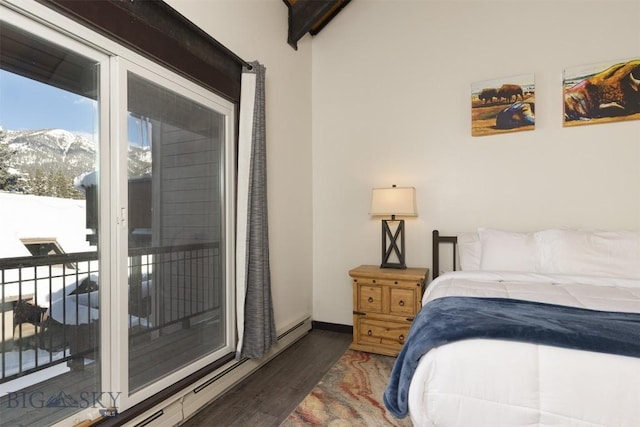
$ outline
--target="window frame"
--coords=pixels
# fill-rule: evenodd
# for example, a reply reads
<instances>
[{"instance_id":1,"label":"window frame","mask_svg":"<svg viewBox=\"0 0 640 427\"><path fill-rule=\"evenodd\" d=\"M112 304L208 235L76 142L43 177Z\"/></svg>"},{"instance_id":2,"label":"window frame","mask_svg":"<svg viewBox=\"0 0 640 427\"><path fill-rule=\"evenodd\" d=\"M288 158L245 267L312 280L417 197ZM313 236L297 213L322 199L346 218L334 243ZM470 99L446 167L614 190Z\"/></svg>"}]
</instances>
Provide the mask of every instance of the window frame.
<instances>
[{"instance_id":1,"label":"window frame","mask_svg":"<svg viewBox=\"0 0 640 427\"><path fill-rule=\"evenodd\" d=\"M242 67L250 65L163 1L121 2L108 1L46 0L36 0L40 3L70 18L141 55L170 69L222 96L239 105Z\"/></svg>"}]
</instances>

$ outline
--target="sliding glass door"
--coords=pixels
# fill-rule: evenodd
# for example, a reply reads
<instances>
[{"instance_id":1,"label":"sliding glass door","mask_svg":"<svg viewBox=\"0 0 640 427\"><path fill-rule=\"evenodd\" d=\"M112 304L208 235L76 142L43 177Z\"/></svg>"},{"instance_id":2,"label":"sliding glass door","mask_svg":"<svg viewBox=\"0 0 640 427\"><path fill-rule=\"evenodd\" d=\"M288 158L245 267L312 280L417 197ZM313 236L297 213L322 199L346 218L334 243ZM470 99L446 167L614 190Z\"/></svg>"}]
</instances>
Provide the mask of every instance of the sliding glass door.
<instances>
[{"instance_id":1,"label":"sliding glass door","mask_svg":"<svg viewBox=\"0 0 640 427\"><path fill-rule=\"evenodd\" d=\"M219 111L221 106L191 93L143 70L132 71L126 68L128 142L127 159L128 225L127 231L129 292L128 296L129 390L133 392L166 377L170 374L218 351L228 352L226 308L224 236L225 155L226 115Z\"/></svg>"},{"instance_id":2,"label":"sliding glass door","mask_svg":"<svg viewBox=\"0 0 640 427\"><path fill-rule=\"evenodd\" d=\"M47 26L15 10L0 6L0 425L36 424L48 425L70 417L80 420L122 412L235 350L233 290L234 175L234 105L200 86L92 32L77 30L83 34L69 37L75 27L66 21L64 33L56 30L56 16L51 11Z\"/></svg>"},{"instance_id":3,"label":"sliding glass door","mask_svg":"<svg viewBox=\"0 0 640 427\"><path fill-rule=\"evenodd\" d=\"M30 21L29 32L19 26L26 20L15 14L10 23L1 20L0 29L0 386L0 425L48 425L91 407L105 407L118 405L103 395L102 368L101 287L110 285L101 271L106 258L97 236L103 226L97 211L102 188L99 178L101 170L100 161L108 129L100 117L108 108L103 82L109 71L109 57Z\"/></svg>"}]
</instances>

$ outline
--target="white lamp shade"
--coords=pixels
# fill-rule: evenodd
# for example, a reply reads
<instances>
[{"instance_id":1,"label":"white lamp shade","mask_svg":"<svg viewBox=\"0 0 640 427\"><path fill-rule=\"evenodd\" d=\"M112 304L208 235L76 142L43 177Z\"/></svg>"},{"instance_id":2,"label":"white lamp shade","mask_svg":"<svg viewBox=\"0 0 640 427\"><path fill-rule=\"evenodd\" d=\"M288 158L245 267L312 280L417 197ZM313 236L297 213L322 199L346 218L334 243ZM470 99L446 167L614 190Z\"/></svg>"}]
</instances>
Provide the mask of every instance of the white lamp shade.
<instances>
[{"instance_id":1,"label":"white lamp shade","mask_svg":"<svg viewBox=\"0 0 640 427\"><path fill-rule=\"evenodd\" d=\"M414 187L393 187L389 188L374 188L372 191L372 198L370 215L375 216L387 216L391 215L404 216L417 216L416 200Z\"/></svg>"}]
</instances>

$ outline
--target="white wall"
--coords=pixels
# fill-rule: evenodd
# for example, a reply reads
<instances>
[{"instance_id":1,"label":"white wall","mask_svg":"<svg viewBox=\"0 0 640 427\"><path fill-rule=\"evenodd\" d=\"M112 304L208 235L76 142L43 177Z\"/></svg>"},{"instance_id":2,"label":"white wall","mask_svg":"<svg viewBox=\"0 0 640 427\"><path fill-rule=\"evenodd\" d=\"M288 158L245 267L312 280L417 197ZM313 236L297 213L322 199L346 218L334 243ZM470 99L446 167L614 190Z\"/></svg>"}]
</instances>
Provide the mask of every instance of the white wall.
<instances>
[{"instance_id":1,"label":"white wall","mask_svg":"<svg viewBox=\"0 0 640 427\"><path fill-rule=\"evenodd\" d=\"M269 225L272 286L276 327L280 329L312 313L312 262L311 160L311 49L309 37L301 40L296 51L287 44L288 9L282 0L167 0L168 4L246 61L257 60L266 67L266 94Z\"/></svg>"},{"instance_id":2,"label":"white wall","mask_svg":"<svg viewBox=\"0 0 640 427\"><path fill-rule=\"evenodd\" d=\"M351 325L351 282L346 271L362 263L380 263L380 223L368 216L371 187L408 184L417 187L419 218L407 219L407 264L430 266L430 231L436 227L444 232L468 231L483 226L525 230L564 225L604 228L640 228L640 122L562 128L561 72L568 67L640 55L640 0L504 0L353 0L317 37L304 36L296 52L286 44L287 8L280 0L166 0L174 8L246 60L257 59L267 66L267 137L272 279L277 326L283 326L312 311L315 320ZM469 94L471 82L534 72L536 83L536 131L471 138Z\"/></svg>"},{"instance_id":3,"label":"white wall","mask_svg":"<svg viewBox=\"0 0 640 427\"><path fill-rule=\"evenodd\" d=\"M406 220L408 266L430 266L432 228L446 232L470 231L482 226L519 230L531 230L554 226L575 226L614 229L640 229L640 121L562 128L562 72L566 67L640 56L640 0L560 1L556 0L458 1L450 0L354 0L312 41L313 169L313 314L314 320L352 325L352 291L348 270L360 264L380 264L380 221L368 216L372 186L416 186L419 217ZM536 87L536 131L471 138L470 83L534 72Z\"/></svg>"}]
</instances>

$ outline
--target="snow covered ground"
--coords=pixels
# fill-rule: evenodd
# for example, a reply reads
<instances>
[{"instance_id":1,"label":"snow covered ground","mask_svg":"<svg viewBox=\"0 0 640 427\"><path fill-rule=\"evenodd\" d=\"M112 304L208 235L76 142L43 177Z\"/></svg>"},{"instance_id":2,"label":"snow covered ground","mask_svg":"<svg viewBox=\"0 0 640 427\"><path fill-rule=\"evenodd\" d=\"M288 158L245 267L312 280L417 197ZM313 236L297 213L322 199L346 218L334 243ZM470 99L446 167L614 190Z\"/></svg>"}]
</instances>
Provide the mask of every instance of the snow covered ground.
<instances>
[{"instance_id":1,"label":"snow covered ground","mask_svg":"<svg viewBox=\"0 0 640 427\"><path fill-rule=\"evenodd\" d=\"M35 239L54 240L67 253L95 251L86 240L86 225L85 201L5 192L0 191L0 258L30 257L31 254L23 242ZM0 297L4 297L6 301L15 301L19 295L23 298L33 296L37 305L48 309L52 302L66 294L65 289L75 289L76 283L87 277L88 262L78 262L75 269L65 269L65 277L62 277L62 266L43 266L35 268L26 267L3 270ZM19 366L22 371L36 367L36 363L41 366L63 358L65 353L61 351L51 353L42 349L20 349L16 347L10 351L4 352L0 367L6 377L19 372ZM67 365L63 362L43 370L0 385L0 395L23 388L68 371ZM92 261L91 270L97 270L97 262ZM13 321L13 313L4 317L5 322L10 316Z\"/></svg>"},{"instance_id":2,"label":"snow covered ground","mask_svg":"<svg viewBox=\"0 0 640 427\"><path fill-rule=\"evenodd\" d=\"M86 224L85 201L5 192L0 191L0 254L0 258L7 258L31 255L20 239L47 238L55 238L66 253L81 252L96 250L86 240Z\"/></svg>"}]
</instances>

